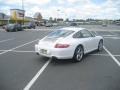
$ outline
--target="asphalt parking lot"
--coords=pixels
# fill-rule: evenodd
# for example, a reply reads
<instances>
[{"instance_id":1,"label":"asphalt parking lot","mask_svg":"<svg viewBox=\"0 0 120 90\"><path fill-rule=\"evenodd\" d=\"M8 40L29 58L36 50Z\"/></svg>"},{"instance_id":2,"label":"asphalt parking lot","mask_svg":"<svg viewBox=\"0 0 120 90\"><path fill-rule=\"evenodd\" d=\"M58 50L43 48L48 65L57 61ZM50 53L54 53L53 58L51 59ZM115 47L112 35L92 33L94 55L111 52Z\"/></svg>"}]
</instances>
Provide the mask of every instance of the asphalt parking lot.
<instances>
[{"instance_id":1,"label":"asphalt parking lot","mask_svg":"<svg viewBox=\"0 0 120 90\"><path fill-rule=\"evenodd\" d=\"M104 27L92 25L90 26L85 25L87 26L82 26L80 27L85 27L89 29L94 33L101 35L104 37L104 50L100 52L95 51L86 55L84 57L82 62L78 63L74 63L70 60L64 60L54 61L48 58L42 57L35 54L34 50L34 46L38 41L38 39L40 39L49 33L53 30L54 30L54 27L50 28L38 28L35 30L29 30L17 32L10 32L0 31L0 90L53 90L120 90L120 26L112 26Z\"/></svg>"}]
</instances>

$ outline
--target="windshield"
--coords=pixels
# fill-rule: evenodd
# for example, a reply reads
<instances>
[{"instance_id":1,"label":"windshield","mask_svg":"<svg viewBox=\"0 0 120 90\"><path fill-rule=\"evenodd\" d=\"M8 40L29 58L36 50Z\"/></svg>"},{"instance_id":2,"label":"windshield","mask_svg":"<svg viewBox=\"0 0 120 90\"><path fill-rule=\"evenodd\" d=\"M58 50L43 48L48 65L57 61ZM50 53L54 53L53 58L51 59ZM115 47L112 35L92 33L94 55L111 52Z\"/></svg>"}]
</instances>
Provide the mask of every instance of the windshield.
<instances>
[{"instance_id":1,"label":"windshield","mask_svg":"<svg viewBox=\"0 0 120 90\"><path fill-rule=\"evenodd\" d=\"M52 38L57 37L57 38L61 37L65 37L69 35L75 31L65 30L57 30L53 32L48 35L47 37Z\"/></svg>"},{"instance_id":2,"label":"windshield","mask_svg":"<svg viewBox=\"0 0 120 90\"><path fill-rule=\"evenodd\" d=\"M9 27L14 26L14 24L8 24Z\"/></svg>"}]
</instances>

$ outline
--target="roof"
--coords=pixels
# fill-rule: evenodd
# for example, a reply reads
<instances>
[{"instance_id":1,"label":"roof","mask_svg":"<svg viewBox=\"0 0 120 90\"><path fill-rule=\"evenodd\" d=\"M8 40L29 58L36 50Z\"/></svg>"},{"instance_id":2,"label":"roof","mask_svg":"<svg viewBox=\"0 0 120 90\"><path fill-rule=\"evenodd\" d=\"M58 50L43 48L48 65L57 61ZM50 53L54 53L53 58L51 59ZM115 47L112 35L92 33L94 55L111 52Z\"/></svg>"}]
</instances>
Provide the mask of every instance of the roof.
<instances>
[{"instance_id":1,"label":"roof","mask_svg":"<svg viewBox=\"0 0 120 90\"><path fill-rule=\"evenodd\" d=\"M61 29L68 30L77 31L85 29L86 28L76 27L65 27Z\"/></svg>"},{"instance_id":2,"label":"roof","mask_svg":"<svg viewBox=\"0 0 120 90\"><path fill-rule=\"evenodd\" d=\"M25 13L25 10L19 9L11 9L9 10L13 10L24 11Z\"/></svg>"}]
</instances>

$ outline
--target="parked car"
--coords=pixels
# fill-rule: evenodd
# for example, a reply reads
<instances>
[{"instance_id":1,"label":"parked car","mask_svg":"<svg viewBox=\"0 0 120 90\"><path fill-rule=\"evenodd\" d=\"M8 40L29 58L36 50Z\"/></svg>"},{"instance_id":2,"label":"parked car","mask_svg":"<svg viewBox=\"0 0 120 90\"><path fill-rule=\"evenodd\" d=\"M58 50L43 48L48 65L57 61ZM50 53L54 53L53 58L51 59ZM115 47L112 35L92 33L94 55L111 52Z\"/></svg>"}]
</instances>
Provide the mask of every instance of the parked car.
<instances>
[{"instance_id":1,"label":"parked car","mask_svg":"<svg viewBox=\"0 0 120 90\"><path fill-rule=\"evenodd\" d=\"M28 25L28 29L33 29L31 28L35 29L36 27L35 23L34 22L30 22Z\"/></svg>"},{"instance_id":2,"label":"parked car","mask_svg":"<svg viewBox=\"0 0 120 90\"><path fill-rule=\"evenodd\" d=\"M28 29L29 26L25 24L21 26L23 27L21 28L25 29Z\"/></svg>"},{"instance_id":3,"label":"parked car","mask_svg":"<svg viewBox=\"0 0 120 90\"><path fill-rule=\"evenodd\" d=\"M53 23L53 26L57 26L58 24L57 23Z\"/></svg>"},{"instance_id":4,"label":"parked car","mask_svg":"<svg viewBox=\"0 0 120 90\"><path fill-rule=\"evenodd\" d=\"M77 26L77 23L71 23L70 26Z\"/></svg>"},{"instance_id":5,"label":"parked car","mask_svg":"<svg viewBox=\"0 0 120 90\"><path fill-rule=\"evenodd\" d=\"M84 28L67 27L66 28L62 28L57 30L55 30L51 33L44 37L43 39L39 40L38 44L35 45L35 52L39 55L56 59L66 59L73 58L73 61L77 61L77 62L82 60L83 56L83 55L95 50L101 51L103 48L103 37L101 36L97 36L92 33Z\"/></svg>"},{"instance_id":6,"label":"parked car","mask_svg":"<svg viewBox=\"0 0 120 90\"><path fill-rule=\"evenodd\" d=\"M32 29L33 28L34 30L36 26L35 23L31 22L30 23L22 25L22 28L25 29Z\"/></svg>"},{"instance_id":7,"label":"parked car","mask_svg":"<svg viewBox=\"0 0 120 90\"><path fill-rule=\"evenodd\" d=\"M52 27L54 25L51 23L46 23L45 26L48 27Z\"/></svg>"},{"instance_id":8,"label":"parked car","mask_svg":"<svg viewBox=\"0 0 120 90\"><path fill-rule=\"evenodd\" d=\"M107 24L105 23L102 24L103 27L107 27Z\"/></svg>"},{"instance_id":9,"label":"parked car","mask_svg":"<svg viewBox=\"0 0 120 90\"><path fill-rule=\"evenodd\" d=\"M4 29L8 32L9 32L22 31L23 29L21 25L19 24L9 24L5 26Z\"/></svg>"}]
</instances>

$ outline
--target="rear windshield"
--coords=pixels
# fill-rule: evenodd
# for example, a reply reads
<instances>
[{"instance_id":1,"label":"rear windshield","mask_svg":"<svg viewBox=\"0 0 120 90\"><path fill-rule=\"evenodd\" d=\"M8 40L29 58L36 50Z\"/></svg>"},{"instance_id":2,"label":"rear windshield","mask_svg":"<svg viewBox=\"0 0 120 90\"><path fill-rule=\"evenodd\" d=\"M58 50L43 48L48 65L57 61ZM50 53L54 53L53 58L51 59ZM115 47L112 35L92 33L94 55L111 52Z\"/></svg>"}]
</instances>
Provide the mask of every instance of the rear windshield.
<instances>
[{"instance_id":1,"label":"rear windshield","mask_svg":"<svg viewBox=\"0 0 120 90\"><path fill-rule=\"evenodd\" d=\"M8 24L7 27L11 27L10 28L14 27L15 24Z\"/></svg>"},{"instance_id":2,"label":"rear windshield","mask_svg":"<svg viewBox=\"0 0 120 90\"><path fill-rule=\"evenodd\" d=\"M61 37L65 37L73 33L75 31L65 30L58 30L54 31L47 36L47 37L54 38L54 37L57 38Z\"/></svg>"}]
</instances>

